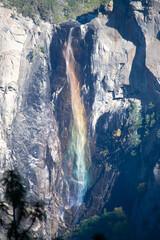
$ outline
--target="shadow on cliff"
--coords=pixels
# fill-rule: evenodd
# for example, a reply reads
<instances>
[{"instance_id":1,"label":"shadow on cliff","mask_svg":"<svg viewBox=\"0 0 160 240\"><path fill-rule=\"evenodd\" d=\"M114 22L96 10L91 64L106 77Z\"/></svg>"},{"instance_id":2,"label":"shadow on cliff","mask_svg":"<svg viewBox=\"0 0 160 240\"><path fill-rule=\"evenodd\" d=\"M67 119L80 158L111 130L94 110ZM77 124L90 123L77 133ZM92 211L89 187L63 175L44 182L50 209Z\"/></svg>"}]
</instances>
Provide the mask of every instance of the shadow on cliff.
<instances>
[{"instance_id":1,"label":"shadow on cliff","mask_svg":"<svg viewBox=\"0 0 160 240\"><path fill-rule=\"evenodd\" d=\"M130 81L130 86L125 86L126 94L125 98L126 97L134 97L139 98L139 93L145 89L143 88L146 88L145 78L146 79L145 75L146 69L145 70L146 46L145 39L141 29L138 24L136 20L132 9L130 5L129 4L129 0L123 1L121 4L119 0L115 0L114 3L114 7L113 11L109 16L109 20L106 25L109 27L116 29L124 39L133 43L136 47L136 51L135 56L133 61L129 79Z\"/></svg>"},{"instance_id":2,"label":"shadow on cliff","mask_svg":"<svg viewBox=\"0 0 160 240\"><path fill-rule=\"evenodd\" d=\"M135 18L134 12L132 7L129 3L129 0L120 1L116 0L114 2L114 8L112 13L108 15L109 19L106 25L117 30L124 39L133 43L136 47L136 51L131 70L129 79L130 81L130 86L124 86L125 97L130 98L136 98L141 99L142 103L148 101L149 98L155 101L159 100L159 95L156 94L155 87L159 92L160 90L158 85L157 80L151 72L147 69L145 61L146 61L146 45L145 38L140 26ZM144 10L140 10L144 16L144 22L147 21L147 6L145 3Z\"/></svg>"},{"instance_id":3,"label":"shadow on cliff","mask_svg":"<svg viewBox=\"0 0 160 240\"><path fill-rule=\"evenodd\" d=\"M124 86L125 90L125 98L136 98L141 100L142 109L146 107L147 103L151 101L158 103L159 97L160 88L156 78L149 70L146 66L146 44L144 35L142 31L135 18L134 13L132 8L129 4L129 0L123 1L123 5L119 0L114 0L114 8L113 12L109 16L109 20L106 25L109 27L116 29L125 40L130 41L136 46L136 51L135 56L133 61L129 79L131 84L128 86ZM152 146L148 154L146 154L145 144L143 148L138 156L134 158L129 159L128 163L124 164L119 177L113 189L111 197L109 201L105 206L108 210L112 209L116 206L123 206L124 210L130 215L135 213L140 218L140 214L134 212L139 210L139 205L135 206L137 195L137 191L135 183L137 184L142 181L146 182L148 184L154 184L153 169L157 161L159 154L159 145L154 143L153 145L153 139L156 141L153 136L151 136L152 142L149 142ZM147 203L143 208L147 208L146 206L151 203ZM145 11L144 16L145 18Z\"/></svg>"},{"instance_id":4,"label":"shadow on cliff","mask_svg":"<svg viewBox=\"0 0 160 240\"><path fill-rule=\"evenodd\" d=\"M77 21L81 24L86 24L88 23L95 18L98 17L99 12L100 13L105 14L107 13L104 6L102 5L100 5L100 7L96 9L92 12L87 13L77 17L76 20Z\"/></svg>"}]
</instances>

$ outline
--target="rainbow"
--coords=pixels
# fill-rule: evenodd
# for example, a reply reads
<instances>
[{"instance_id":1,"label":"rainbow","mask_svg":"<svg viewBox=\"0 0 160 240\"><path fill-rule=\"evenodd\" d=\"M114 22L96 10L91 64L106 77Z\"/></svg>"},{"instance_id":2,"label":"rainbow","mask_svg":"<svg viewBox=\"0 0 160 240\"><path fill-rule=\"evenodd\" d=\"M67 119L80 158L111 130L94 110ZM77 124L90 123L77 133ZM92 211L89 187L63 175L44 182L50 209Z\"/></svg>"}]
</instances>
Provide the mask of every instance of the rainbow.
<instances>
[{"instance_id":1,"label":"rainbow","mask_svg":"<svg viewBox=\"0 0 160 240\"><path fill-rule=\"evenodd\" d=\"M73 117L73 122L71 128L71 141L68 150L68 180L70 187L70 205L76 204L81 205L83 198L87 185L88 180L88 176L86 164L87 154L87 131L85 113L84 107L81 100L80 88L79 81L75 69L76 63L71 45L72 41L72 34L73 28L71 28L69 33L68 42L64 44L63 54L66 62L66 69L67 79L70 85L70 90L72 107Z\"/></svg>"}]
</instances>

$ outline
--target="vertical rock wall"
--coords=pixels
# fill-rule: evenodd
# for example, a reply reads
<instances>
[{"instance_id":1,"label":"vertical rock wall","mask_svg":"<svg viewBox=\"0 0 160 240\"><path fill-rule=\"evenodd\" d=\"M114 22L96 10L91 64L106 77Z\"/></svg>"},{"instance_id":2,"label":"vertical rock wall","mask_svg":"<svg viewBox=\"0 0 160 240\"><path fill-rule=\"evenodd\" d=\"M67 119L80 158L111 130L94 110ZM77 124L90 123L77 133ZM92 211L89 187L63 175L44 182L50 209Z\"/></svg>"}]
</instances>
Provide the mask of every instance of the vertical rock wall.
<instances>
[{"instance_id":1,"label":"vertical rock wall","mask_svg":"<svg viewBox=\"0 0 160 240\"><path fill-rule=\"evenodd\" d=\"M0 10L0 102L0 152L1 175L6 169L17 168L23 177L30 193L30 199L41 199L45 201L46 216L46 220L43 226L35 226L37 230L49 239L57 230L58 226L61 221L61 213L66 201L63 197L63 192L67 191L65 186L64 177L61 160L61 149L58 134L57 124L54 116L51 101L50 74L49 45L51 41L53 26L48 23L41 22L37 25L29 18L24 18L13 11L1 7Z\"/></svg>"},{"instance_id":2,"label":"vertical rock wall","mask_svg":"<svg viewBox=\"0 0 160 240\"><path fill-rule=\"evenodd\" d=\"M157 218L160 207L157 200L159 196L159 139L157 135L159 128L159 96L160 91L159 82L159 44L160 36L159 13L156 7L159 1L152 1L148 5L147 1L121 1L115 0L113 11L97 14L91 18L83 17L83 25L75 21L65 23L57 27L53 33L51 24L40 22L37 26L32 20L18 16L16 12L0 7L0 145L0 170L2 174L5 169L14 167L18 168L24 177L32 198L42 198L46 204L46 220L42 227L36 226L48 240L59 228L61 232L66 226L70 227L84 219L102 212L104 208L111 210L115 207L122 206L126 212L136 224L137 232L143 237L147 236L149 230L154 231L154 226L157 226ZM64 172L65 168L65 157L68 149L70 124L73 120L72 113L69 86L67 82L65 61L62 52L70 27L74 27L72 46L77 67L77 72L80 77L81 97L85 107L87 118L88 139L91 155L91 166L89 172L90 177L89 184L83 203L78 212L76 208L68 209L69 199L69 189ZM139 193L139 186L143 186L143 194ZM147 228L142 227L147 221ZM80 23L81 18L77 18Z\"/></svg>"}]
</instances>

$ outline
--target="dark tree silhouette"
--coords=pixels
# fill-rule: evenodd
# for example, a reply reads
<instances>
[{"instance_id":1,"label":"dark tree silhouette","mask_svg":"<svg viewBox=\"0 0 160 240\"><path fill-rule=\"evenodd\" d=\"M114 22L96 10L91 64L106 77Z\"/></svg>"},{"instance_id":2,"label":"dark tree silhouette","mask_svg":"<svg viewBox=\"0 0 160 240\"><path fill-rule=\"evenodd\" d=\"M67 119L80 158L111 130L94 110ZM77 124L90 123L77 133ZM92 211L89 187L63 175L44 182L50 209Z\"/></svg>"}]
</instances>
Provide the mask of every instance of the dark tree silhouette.
<instances>
[{"instance_id":1,"label":"dark tree silhouette","mask_svg":"<svg viewBox=\"0 0 160 240\"><path fill-rule=\"evenodd\" d=\"M93 240L107 240L103 234L99 233L95 233L92 237Z\"/></svg>"},{"instance_id":2,"label":"dark tree silhouette","mask_svg":"<svg viewBox=\"0 0 160 240\"><path fill-rule=\"evenodd\" d=\"M19 171L13 170L7 170L3 175L2 182L3 188L4 186L4 197L3 201L0 201L0 214L1 212L0 221L0 225L3 227L7 234L7 239L11 240L15 239L16 240L25 240L34 239L30 237L30 231L36 221L42 221L43 219L43 204L41 201L37 201L31 205L30 204L26 199L26 187L23 185L21 177L18 172Z\"/></svg>"}]
</instances>

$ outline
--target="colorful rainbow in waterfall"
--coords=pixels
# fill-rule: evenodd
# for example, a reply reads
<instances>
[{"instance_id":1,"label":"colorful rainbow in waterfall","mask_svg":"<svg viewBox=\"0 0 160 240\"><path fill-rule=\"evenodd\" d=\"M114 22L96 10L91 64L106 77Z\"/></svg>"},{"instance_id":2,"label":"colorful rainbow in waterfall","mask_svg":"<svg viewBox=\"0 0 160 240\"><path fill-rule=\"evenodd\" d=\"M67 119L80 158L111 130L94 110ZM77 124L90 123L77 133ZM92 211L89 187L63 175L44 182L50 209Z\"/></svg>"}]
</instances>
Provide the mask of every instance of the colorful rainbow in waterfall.
<instances>
[{"instance_id":1,"label":"colorful rainbow in waterfall","mask_svg":"<svg viewBox=\"0 0 160 240\"><path fill-rule=\"evenodd\" d=\"M73 117L73 121L71 133L71 140L70 145L68 151L68 162L70 174L68 181L70 186L70 207L74 204L81 205L83 198L87 185L88 180L88 176L86 164L87 154L88 156L87 147L87 129L86 124L84 107L82 103L81 98L78 78L75 69L76 63L71 45L72 41L72 35L73 27L69 33L68 41L65 45L63 50L63 54L66 62L66 67L67 79L70 85L70 90L72 107Z\"/></svg>"}]
</instances>

